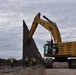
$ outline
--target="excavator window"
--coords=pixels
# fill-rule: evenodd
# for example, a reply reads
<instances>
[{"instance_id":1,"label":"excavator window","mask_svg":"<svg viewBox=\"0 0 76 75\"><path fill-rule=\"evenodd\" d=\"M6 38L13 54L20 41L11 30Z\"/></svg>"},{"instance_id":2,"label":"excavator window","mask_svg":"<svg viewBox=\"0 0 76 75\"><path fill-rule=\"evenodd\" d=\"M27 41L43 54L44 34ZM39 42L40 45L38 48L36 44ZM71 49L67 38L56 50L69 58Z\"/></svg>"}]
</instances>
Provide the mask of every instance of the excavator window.
<instances>
[{"instance_id":1,"label":"excavator window","mask_svg":"<svg viewBox=\"0 0 76 75\"><path fill-rule=\"evenodd\" d=\"M44 48L44 53L47 54L48 54L48 45L45 45Z\"/></svg>"},{"instance_id":2,"label":"excavator window","mask_svg":"<svg viewBox=\"0 0 76 75\"><path fill-rule=\"evenodd\" d=\"M56 44L52 44L52 47L51 44L45 44L44 49L44 54L58 54L58 45Z\"/></svg>"}]
</instances>

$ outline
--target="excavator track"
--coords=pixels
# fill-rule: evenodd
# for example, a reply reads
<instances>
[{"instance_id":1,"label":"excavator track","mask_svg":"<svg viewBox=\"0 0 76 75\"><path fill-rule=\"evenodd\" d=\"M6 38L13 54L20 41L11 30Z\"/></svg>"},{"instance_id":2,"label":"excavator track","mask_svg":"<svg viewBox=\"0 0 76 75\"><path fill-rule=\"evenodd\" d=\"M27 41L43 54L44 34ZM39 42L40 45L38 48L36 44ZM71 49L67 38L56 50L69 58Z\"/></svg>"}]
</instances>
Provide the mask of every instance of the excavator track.
<instances>
[{"instance_id":1,"label":"excavator track","mask_svg":"<svg viewBox=\"0 0 76 75\"><path fill-rule=\"evenodd\" d=\"M68 62L69 69L70 68L76 68L76 59L70 59Z\"/></svg>"}]
</instances>

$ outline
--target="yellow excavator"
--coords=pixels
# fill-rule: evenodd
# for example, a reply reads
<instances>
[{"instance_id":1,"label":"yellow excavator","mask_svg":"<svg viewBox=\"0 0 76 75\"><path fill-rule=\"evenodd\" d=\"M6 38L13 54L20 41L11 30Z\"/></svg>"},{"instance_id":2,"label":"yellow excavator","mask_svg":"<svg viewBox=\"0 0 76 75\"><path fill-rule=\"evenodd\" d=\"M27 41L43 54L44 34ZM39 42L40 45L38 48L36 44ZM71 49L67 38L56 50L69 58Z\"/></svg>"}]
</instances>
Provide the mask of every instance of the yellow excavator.
<instances>
[{"instance_id":1,"label":"yellow excavator","mask_svg":"<svg viewBox=\"0 0 76 75\"><path fill-rule=\"evenodd\" d=\"M75 67L76 69L76 58L75 60L76 54L76 42L75 41L73 42L62 42L60 32L55 22L52 21L45 16L42 17L45 19L41 19L40 15L41 17L41 15L39 12L35 17L30 30L29 34L27 38L27 40L31 40L32 37L38 25L41 25L42 26L50 32L53 37L54 40L51 39L50 43L45 44L44 47L44 56L47 57L52 57L56 58L53 60L52 58L53 62L52 60L50 66L51 64L51 68L54 61L55 63L56 61L59 62L68 62L68 64L70 68L74 68ZM69 57L73 57L74 58L69 58Z\"/></svg>"}]
</instances>

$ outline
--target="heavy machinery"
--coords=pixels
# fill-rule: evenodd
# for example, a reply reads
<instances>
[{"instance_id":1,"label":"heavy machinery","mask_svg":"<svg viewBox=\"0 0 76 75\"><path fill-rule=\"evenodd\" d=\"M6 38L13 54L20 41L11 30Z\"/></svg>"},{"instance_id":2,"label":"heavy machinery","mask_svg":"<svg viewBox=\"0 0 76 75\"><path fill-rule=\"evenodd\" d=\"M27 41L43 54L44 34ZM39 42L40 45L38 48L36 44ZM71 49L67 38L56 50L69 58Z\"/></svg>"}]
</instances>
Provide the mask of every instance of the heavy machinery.
<instances>
[{"instance_id":1,"label":"heavy machinery","mask_svg":"<svg viewBox=\"0 0 76 75\"><path fill-rule=\"evenodd\" d=\"M76 59L72 58L74 59L67 59L70 57L76 57L76 49L75 45L76 47L76 42L62 42L60 32L56 24L57 23L55 23L47 18L46 16L43 16L44 19L41 19L40 17L40 13L38 13L35 17L33 22L32 25L31 29L30 30L29 34L27 38L28 40L32 40L31 39L38 25L41 25L42 26L50 32L53 37L54 41L51 39L51 42L44 45L44 56L47 57L55 57L55 60L54 58L53 62L57 61L58 62L68 62L69 67L72 68L76 67ZM44 20L45 19L47 20ZM52 67L52 64L51 65Z\"/></svg>"}]
</instances>

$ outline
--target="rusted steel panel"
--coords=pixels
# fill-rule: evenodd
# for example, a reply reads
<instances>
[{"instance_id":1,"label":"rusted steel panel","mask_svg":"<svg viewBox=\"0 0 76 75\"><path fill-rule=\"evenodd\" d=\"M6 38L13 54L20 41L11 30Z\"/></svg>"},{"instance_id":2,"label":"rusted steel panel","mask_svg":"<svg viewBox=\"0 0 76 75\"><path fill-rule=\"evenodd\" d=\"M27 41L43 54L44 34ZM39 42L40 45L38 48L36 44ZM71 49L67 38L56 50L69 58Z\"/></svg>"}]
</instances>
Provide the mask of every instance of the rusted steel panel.
<instances>
[{"instance_id":1,"label":"rusted steel panel","mask_svg":"<svg viewBox=\"0 0 76 75\"><path fill-rule=\"evenodd\" d=\"M42 59L40 52L39 52L37 47L33 38L32 37L30 45L27 44L27 37L29 33L29 30L24 20L23 21L23 65L25 61L25 57L28 56L29 58L29 59L33 57L34 57L38 60L41 61Z\"/></svg>"}]
</instances>

